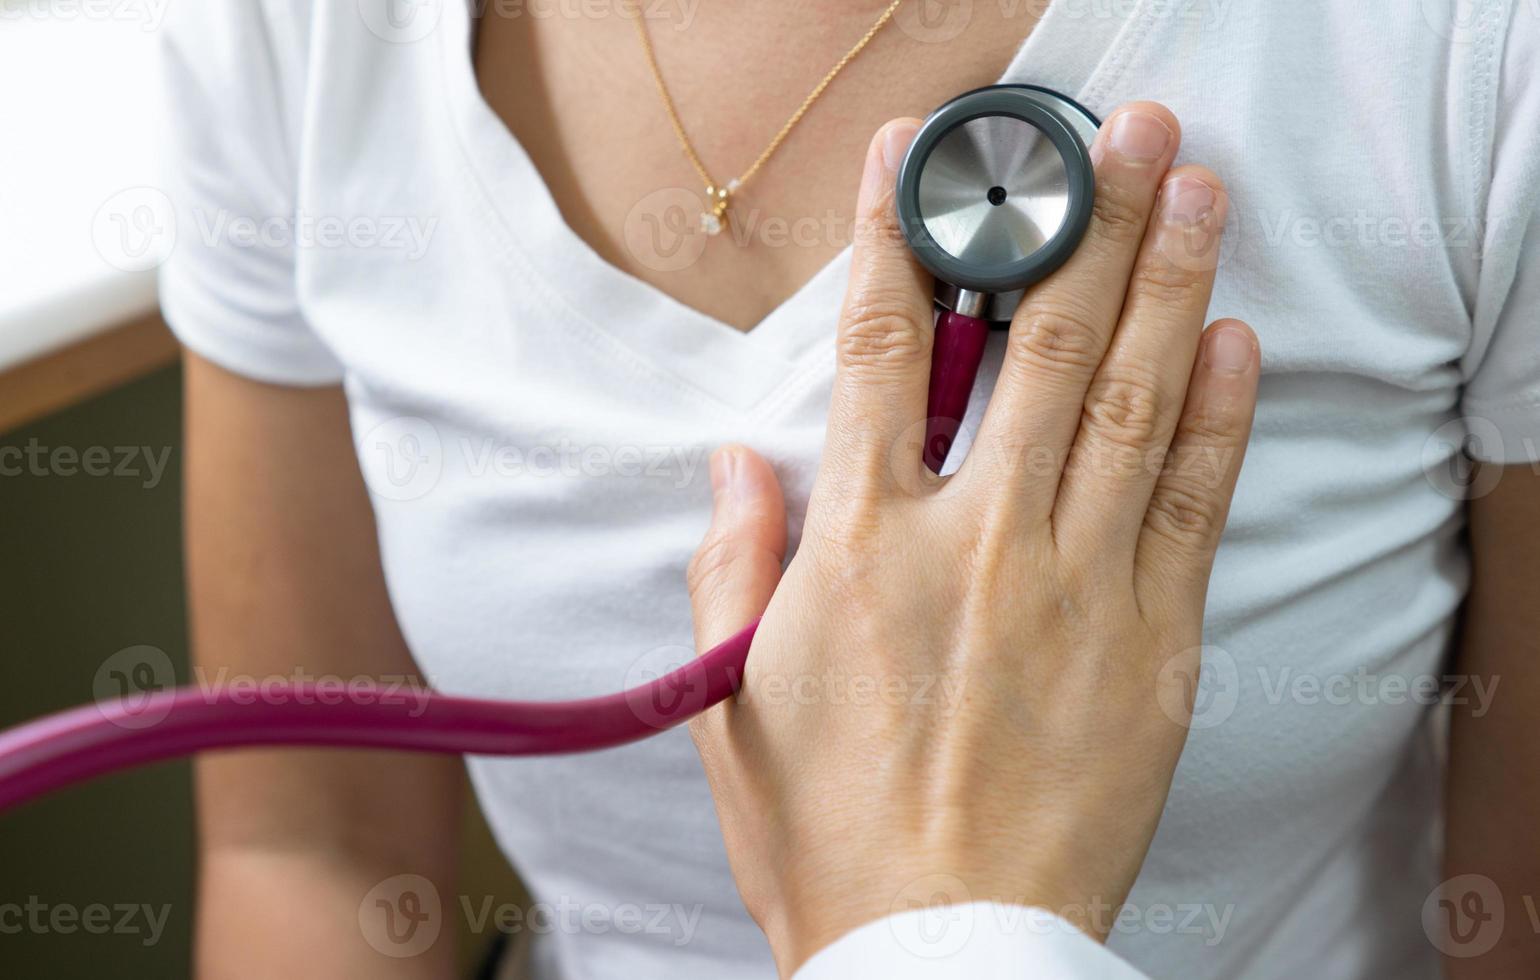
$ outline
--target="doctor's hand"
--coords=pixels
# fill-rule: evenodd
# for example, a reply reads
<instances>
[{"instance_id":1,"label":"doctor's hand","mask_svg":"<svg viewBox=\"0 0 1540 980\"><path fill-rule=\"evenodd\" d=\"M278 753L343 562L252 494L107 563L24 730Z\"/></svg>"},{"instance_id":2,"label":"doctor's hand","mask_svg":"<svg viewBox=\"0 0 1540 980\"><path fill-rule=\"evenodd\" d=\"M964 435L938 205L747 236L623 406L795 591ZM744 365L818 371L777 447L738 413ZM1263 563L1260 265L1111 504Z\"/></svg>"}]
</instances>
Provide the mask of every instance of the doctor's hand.
<instances>
[{"instance_id":1,"label":"doctor's hand","mask_svg":"<svg viewBox=\"0 0 1540 980\"><path fill-rule=\"evenodd\" d=\"M763 612L740 694L692 722L742 899L768 936L783 975L850 929L916 904L991 900L1059 912L1099 939L1111 923L1074 914L1123 902L1145 857L1186 735L1187 679L1197 675L1206 585L1249 433L1259 369L1256 339L1243 323L1222 320L1204 329L1227 198L1218 178L1200 167L1170 168L1179 141L1177 120L1161 106L1140 103L1112 115L1096 141L1097 199L1089 232L1071 261L1029 293L1013 319L998 382L968 455L954 476L934 477L921 461L933 315L930 278L912 261L894 221L893 175L918 121L895 120L876 135L866 159L850 285L841 319L827 442L797 555L781 575L787 535L782 497L770 465L745 447L726 447L713 457L714 519L689 573L699 649L708 648Z\"/></svg>"}]
</instances>

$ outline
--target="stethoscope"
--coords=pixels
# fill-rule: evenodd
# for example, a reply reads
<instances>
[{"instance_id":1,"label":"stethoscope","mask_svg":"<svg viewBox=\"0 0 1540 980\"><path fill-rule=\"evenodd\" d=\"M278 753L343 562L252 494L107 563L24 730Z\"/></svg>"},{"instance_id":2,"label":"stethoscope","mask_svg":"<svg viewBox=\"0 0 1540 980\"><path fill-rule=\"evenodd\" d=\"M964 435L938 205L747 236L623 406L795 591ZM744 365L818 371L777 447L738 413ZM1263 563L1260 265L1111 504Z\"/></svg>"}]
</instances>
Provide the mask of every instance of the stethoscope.
<instances>
[{"instance_id":1,"label":"stethoscope","mask_svg":"<svg viewBox=\"0 0 1540 980\"><path fill-rule=\"evenodd\" d=\"M896 202L900 226L917 260L935 276L935 302L940 309L935 328L923 459L938 474L952 447L976 379L991 323L1010 320L1026 289L1058 269L1078 247L1090 220L1094 193L1094 176L1089 150L1101 123L1090 111L1063 94L1031 85L997 85L964 93L938 108L919 128L897 175Z\"/></svg>"},{"instance_id":2,"label":"stethoscope","mask_svg":"<svg viewBox=\"0 0 1540 980\"><path fill-rule=\"evenodd\" d=\"M0 810L70 784L123 768L212 749L278 745L383 748L455 754L519 756L574 753L622 745L672 727L734 694L742 676L757 621L675 671L620 694L575 701L542 703L483 700L432 693L409 699L342 700L304 684L289 684L255 699L188 688L151 692L76 708L0 732ZM968 92L939 107L921 126L899 170L896 205L901 228L918 261L935 276L937 308L924 462L938 474L949 455L972 391L992 322L1008 321L1027 288L1057 269L1076 249L1089 222L1095 185L1089 150L1099 125L1096 117L1069 97L1035 85L999 85Z\"/></svg>"}]
</instances>

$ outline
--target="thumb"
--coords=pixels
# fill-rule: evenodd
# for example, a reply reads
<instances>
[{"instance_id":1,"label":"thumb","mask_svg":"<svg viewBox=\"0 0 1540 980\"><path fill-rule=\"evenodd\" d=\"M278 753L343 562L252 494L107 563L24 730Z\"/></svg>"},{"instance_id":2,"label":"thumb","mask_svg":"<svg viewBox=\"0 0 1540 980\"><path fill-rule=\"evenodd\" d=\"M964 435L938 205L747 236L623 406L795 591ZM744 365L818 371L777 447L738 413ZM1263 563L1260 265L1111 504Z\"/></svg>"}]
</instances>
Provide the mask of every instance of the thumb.
<instances>
[{"instance_id":1,"label":"thumb","mask_svg":"<svg viewBox=\"0 0 1540 980\"><path fill-rule=\"evenodd\" d=\"M711 458L710 471L713 490L713 511L711 525L689 565L687 578L692 605L697 650L704 651L728 638L764 612L779 581L787 545L786 513L781 489L770 464L751 450L737 445L720 448Z\"/></svg>"}]
</instances>

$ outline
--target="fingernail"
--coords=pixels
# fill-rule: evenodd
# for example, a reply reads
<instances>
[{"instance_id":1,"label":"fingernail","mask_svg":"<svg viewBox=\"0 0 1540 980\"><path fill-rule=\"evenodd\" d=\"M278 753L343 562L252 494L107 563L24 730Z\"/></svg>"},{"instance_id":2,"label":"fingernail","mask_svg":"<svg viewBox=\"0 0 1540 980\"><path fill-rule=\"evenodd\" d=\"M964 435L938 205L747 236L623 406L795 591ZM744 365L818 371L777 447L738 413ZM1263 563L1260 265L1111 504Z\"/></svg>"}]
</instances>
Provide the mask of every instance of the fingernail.
<instances>
[{"instance_id":1,"label":"fingernail","mask_svg":"<svg viewBox=\"0 0 1540 980\"><path fill-rule=\"evenodd\" d=\"M1216 191L1206 182L1191 176L1179 176L1167 181L1161 191L1161 216L1164 221L1175 225L1194 226L1208 221L1215 213L1218 197Z\"/></svg>"},{"instance_id":2,"label":"fingernail","mask_svg":"<svg viewBox=\"0 0 1540 980\"><path fill-rule=\"evenodd\" d=\"M896 173L918 129L915 124L906 121L889 126L884 136L882 151L884 165L889 173Z\"/></svg>"},{"instance_id":3,"label":"fingernail","mask_svg":"<svg viewBox=\"0 0 1540 980\"><path fill-rule=\"evenodd\" d=\"M1108 140L1110 146L1123 160L1134 163L1152 163L1163 157L1174 138L1174 133L1160 118L1147 112L1136 110L1119 114L1113 121Z\"/></svg>"},{"instance_id":4,"label":"fingernail","mask_svg":"<svg viewBox=\"0 0 1540 980\"><path fill-rule=\"evenodd\" d=\"M918 127L911 122L893 123L881 132L880 151L868 153L857 203L858 215L868 215L878 198L881 190L897 170L909 145L912 141Z\"/></svg>"},{"instance_id":5,"label":"fingernail","mask_svg":"<svg viewBox=\"0 0 1540 980\"><path fill-rule=\"evenodd\" d=\"M1212 370L1219 374L1236 375L1243 373L1249 369L1255 352L1255 347L1251 337L1246 331L1238 327L1226 326L1218 329L1209 336L1203 348L1204 363Z\"/></svg>"},{"instance_id":6,"label":"fingernail","mask_svg":"<svg viewBox=\"0 0 1540 980\"><path fill-rule=\"evenodd\" d=\"M736 454L730 446L719 450L710 457L709 468L711 484L714 495L720 496L731 489L736 477Z\"/></svg>"},{"instance_id":7,"label":"fingernail","mask_svg":"<svg viewBox=\"0 0 1540 980\"><path fill-rule=\"evenodd\" d=\"M730 505L740 497L742 492L742 471L740 455L736 447L729 446L719 450L712 455L709 467L714 503L719 506Z\"/></svg>"}]
</instances>

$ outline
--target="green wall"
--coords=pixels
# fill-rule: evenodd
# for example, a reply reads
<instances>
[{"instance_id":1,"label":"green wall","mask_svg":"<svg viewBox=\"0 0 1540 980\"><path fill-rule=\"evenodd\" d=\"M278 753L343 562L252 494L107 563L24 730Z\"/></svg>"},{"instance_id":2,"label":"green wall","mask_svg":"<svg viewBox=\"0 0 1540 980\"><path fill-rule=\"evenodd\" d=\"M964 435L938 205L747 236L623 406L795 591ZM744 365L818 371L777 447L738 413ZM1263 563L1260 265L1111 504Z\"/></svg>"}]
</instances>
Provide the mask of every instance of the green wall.
<instances>
[{"instance_id":1,"label":"green wall","mask_svg":"<svg viewBox=\"0 0 1540 980\"><path fill-rule=\"evenodd\" d=\"M158 484L140 456L137 476L68 474L69 464L43 476L8 452L0 462L26 472L0 476L0 656L7 682L0 686L0 724L8 726L36 714L92 700L97 669L115 651L142 643L163 649L185 678L187 646L183 612L180 549L180 426L179 371L168 369L0 438L3 447L44 450L147 446L170 461ZM27 911L20 933L0 934L0 973L25 977L177 977L186 975L191 917L192 831L188 766L178 762L106 778L0 816L0 907L37 901L48 905L48 913ZM126 924L142 932L60 933L49 919L57 910L128 904L142 907ZM163 934L151 943L144 904L166 913ZM14 910L0 928L18 926ZM113 908L114 927L124 913Z\"/></svg>"}]
</instances>

